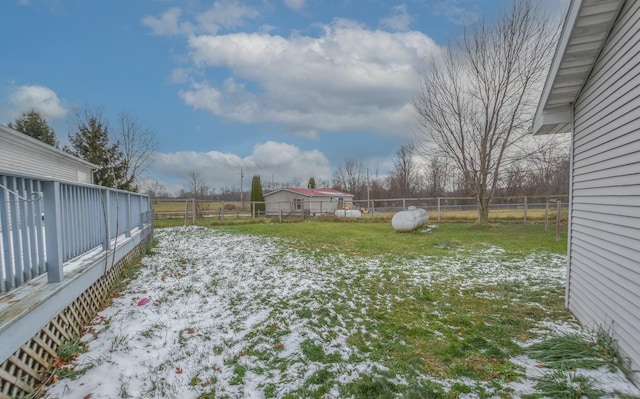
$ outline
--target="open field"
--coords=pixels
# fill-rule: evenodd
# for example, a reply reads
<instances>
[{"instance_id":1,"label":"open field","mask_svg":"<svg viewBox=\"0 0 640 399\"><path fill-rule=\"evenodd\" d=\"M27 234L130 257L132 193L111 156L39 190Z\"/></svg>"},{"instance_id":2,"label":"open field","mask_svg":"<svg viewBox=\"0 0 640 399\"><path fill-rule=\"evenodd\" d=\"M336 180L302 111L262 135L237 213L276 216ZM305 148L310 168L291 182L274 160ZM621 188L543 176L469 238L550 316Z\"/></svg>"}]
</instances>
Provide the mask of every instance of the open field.
<instances>
[{"instance_id":1,"label":"open field","mask_svg":"<svg viewBox=\"0 0 640 399\"><path fill-rule=\"evenodd\" d=\"M564 308L565 241L558 242L539 225L507 224L479 227L460 223L439 225L411 233L397 234L385 223L340 223L315 221L300 223L234 225L215 228L184 227L155 230L158 243L153 253L143 259L139 276L94 321L81 340L88 350L57 371L63 378L47 391L50 398L182 397L191 398L536 398L548 397L639 398L640 392L625 379L615 347L602 333L581 330Z\"/></svg>"}]
</instances>

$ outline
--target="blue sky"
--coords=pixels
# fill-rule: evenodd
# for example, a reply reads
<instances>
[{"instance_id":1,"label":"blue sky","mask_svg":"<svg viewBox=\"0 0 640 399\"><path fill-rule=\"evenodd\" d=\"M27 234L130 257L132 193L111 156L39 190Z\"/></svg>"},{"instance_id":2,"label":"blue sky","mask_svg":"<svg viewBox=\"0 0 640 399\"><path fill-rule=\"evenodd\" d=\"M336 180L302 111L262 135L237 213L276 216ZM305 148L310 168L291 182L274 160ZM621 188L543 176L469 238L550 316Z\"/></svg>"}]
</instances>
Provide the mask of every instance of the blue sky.
<instances>
[{"instance_id":1,"label":"blue sky","mask_svg":"<svg viewBox=\"0 0 640 399\"><path fill-rule=\"evenodd\" d=\"M0 123L6 124L33 107L48 119L63 144L69 134L71 112L78 107L101 107L107 120L115 127L118 113L125 111L156 132L159 146L146 179L160 181L170 193L185 185L189 173L200 173L213 188L238 187L241 168L247 177L255 174L284 183L296 178L305 182L313 175L317 180L330 179L335 168L346 159L357 159L386 174L397 149L415 134L415 118L411 104L428 56L435 54L460 35L463 23L496 16L511 3L505 0L414 0L396 1L370 0L210 0L128 0L96 1L66 0L4 0L0 6L3 22L0 26L2 61L0 65ZM560 15L566 6L566 0L544 0L544 4Z\"/></svg>"}]
</instances>

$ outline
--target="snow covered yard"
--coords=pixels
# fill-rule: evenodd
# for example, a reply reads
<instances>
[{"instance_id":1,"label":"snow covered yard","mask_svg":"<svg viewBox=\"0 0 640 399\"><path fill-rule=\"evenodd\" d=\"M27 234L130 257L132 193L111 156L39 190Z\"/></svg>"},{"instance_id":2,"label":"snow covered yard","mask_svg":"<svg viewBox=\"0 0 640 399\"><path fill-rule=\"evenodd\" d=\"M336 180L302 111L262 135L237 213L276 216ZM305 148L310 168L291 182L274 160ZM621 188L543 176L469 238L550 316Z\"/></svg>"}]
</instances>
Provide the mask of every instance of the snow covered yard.
<instances>
[{"instance_id":1,"label":"snow covered yard","mask_svg":"<svg viewBox=\"0 0 640 399\"><path fill-rule=\"evenodd\" d=\"M559 370L547 368L528 356L527 348L550 336L573 334L595 343L596 335L580 331L563 310L564 257L543 252L516 257L495 246L476 253L460 251L449 257L383 255L362 257L297 248L285 240L224 233L203 227L157 229L158 244L153 254L144 258L141 274L97 316L82 338L88 349L72 363L77 379L63 378L47 390L47 398L342 398L397 397L410 398L541 397L542 381L560 379L558 383L583 389L583 382L603 397L640 396L640 392L616 369L603 363L589 369Z\"/></svg>"}]
</instances>

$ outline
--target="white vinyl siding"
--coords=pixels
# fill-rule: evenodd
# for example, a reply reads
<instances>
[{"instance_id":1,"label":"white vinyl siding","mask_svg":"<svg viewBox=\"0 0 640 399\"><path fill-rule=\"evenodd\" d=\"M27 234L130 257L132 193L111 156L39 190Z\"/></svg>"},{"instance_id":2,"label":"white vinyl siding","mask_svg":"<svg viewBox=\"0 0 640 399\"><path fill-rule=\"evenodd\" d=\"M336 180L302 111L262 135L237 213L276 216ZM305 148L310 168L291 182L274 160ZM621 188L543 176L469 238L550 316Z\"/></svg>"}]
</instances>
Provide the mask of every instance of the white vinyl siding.
<instances>
[{"instance_id":1,"label":"white vinyl siding","mask_svg":"<svg viewBox=\"0 0 640 399\"><path fill-rule=\"evenodd\" d=\"M353 196L345 197L340 197L336 195L309 196L283 189L265 195L265 203L266 215L271 216L279 215L280 211L285 215L300 215L303 207L306 214L314 216L333 214L336 209L341 209L345 202L349 203L353 201Z\"/></svg>"},{"instance_id":2,"label":"white vinyl siding","mask_svg":"<svg viewBox=\"0 0 640 399\"><path fill-rule=\"evenodd\" d=\"M609 330L618 342L623 353L632 360L632 369L640 369L640 263L640 2L626 2L624 7L576 103L573 142L571 232L569 255L570 260L567 299L569 308L587 326Z\"/></svg>"},{"instance_id":3,"label":"white vinyl siding","mask_svg":"<svg viewBox=\"0 0 640 399\"><path fill-rule=\"evenodd\" d=\"M0 170L34 176L40 178L51 178L83 183L92 183L92 170L91 165L53 147L38 142L34 143L35 140L21 133L2 130L0 134Z\"/></svg>"}]
</instances>

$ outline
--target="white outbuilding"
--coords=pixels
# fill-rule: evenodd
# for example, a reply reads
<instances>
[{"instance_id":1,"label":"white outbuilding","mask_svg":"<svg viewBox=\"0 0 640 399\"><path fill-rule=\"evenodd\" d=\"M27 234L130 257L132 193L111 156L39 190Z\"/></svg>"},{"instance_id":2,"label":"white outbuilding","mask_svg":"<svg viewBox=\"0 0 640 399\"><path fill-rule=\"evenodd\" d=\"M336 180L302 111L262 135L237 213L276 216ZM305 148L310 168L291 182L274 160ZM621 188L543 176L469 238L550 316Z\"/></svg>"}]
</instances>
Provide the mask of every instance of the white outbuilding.
<instances>
[{"instance_id":1,"label":"white outbuilding","mask_svg":"<svg viewBox=\"0 0 640 399\"><path fill-rule=\"evenodd\" d=\"M336 190L330 189L283 188L264 194L265 206L265 213L267 216L288 215L305 215L316 216L332 214L339 209L347 209L351 207L354 195Z\"/></svg>"},{"instance_id":2,"label":"white outbuilding","mask_svg":"<svg viewBox=\"0 0 640 399\"><path fill-rule=\"evenodd\" d=\"M622 0L572 0L536 113L533 128L535 134L566 133L571 135L570 203L566 305L585 326L608 330L618 343L621 354L630 360L636 384L640 383L640 1Z\"/></svg>"}]
</instances>

